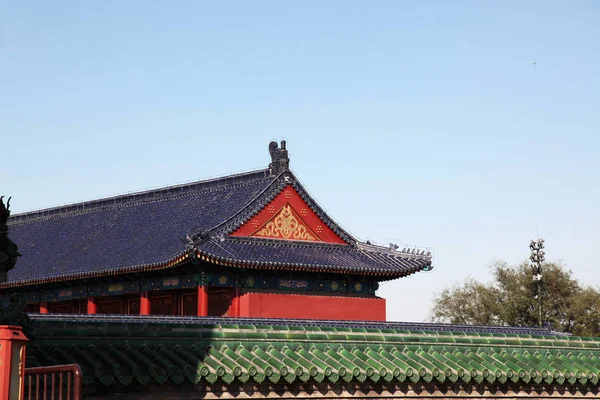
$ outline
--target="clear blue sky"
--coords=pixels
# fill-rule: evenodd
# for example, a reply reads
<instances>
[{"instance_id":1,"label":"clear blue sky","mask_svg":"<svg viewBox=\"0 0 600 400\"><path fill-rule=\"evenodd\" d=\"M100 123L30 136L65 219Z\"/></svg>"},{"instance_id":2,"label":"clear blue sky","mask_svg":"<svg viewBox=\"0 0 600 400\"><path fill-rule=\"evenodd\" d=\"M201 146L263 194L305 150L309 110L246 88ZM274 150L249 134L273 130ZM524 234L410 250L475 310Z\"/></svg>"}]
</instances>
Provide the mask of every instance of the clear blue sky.
<instances>
[{"instance_id":1,"label":"clear blue sky","mask_svg":"<svg viewBox=\"0 0 600 400\"><path fill-rule=\"evenodd\" d=\"M482 2L368 1L236 2L60 1L14 2L0 0L0 194L13 195L13 211L17 212L220 175L265 166L269 161L267 147L269 140L287 138L292 168L320 203L355 236L382 244L392 241L434 248L436 270L386 284L379 293L388 299L389 320L427 320L433 292L467 277L489 280L489 264L495 260L520 261L528 257L528 243L537 233L546 239L548 260L564 260L582 282L600 285L596 250L600 241L599 135L600 123L600 3L596 1L510 1Z\"/></svg>"}]
</instances>

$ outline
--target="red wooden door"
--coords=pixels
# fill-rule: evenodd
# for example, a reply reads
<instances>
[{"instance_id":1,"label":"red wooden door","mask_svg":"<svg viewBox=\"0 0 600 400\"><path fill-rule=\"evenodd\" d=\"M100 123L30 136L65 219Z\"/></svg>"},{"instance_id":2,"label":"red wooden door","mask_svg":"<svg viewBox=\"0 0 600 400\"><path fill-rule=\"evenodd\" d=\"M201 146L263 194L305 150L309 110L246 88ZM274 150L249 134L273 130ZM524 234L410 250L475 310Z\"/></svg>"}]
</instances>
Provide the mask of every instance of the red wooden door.
<instances>
[{"instance_id":1,"label":"red wooden door","mask_svg":"<svg viewBox=\"0 0 600 400\"><path fill-rule=\"evenodd\" d=\"M77 309L74 301L66 301L64 302L54 302L48 303L47 307L49 312L52 313L76 313Z\"/></svg>"},{"instance_id":2,"label":"red wooden door","mask_svg":"<svg viewBox=\"0 0 600 400\"><path fill-rule=\"evenodd\" d=\"M175 294L171 293L162 293L150 296L151 306L151 315L176 315L176 298Z\"/></svg>"},{"instance_id":3,"label":"red wooden door","mask_svg":"<svg viewBox=\"0 0 600 400\"><path fill-rule=\"evenodd\" d=\"M198 306L198 295L195 291L188 293L182 293L180 297L181 297L181 315L192 316L197 316Z\"/></svg>"},{"instance_id":4,"label":"red wooden door","mask_svg":"<svg viewBox=\"0 0 600 400\"><path fill-rule=\"evenodd\" d=\"M97 314L123 314L123 298L98 298L97 303Z\"/></svg>"},{"instance_id":5,"label":"red wooden door","mask_svg":"<svg viewBox=\"0 0 600 400\"><path fill-rule=\"evenodd\" d=\"M139 315L140 313L140 300L139 295L138 297L132 298L127 298L126 301L126 310L127 314L134 315Z\"/></svg>"}]
</instances>

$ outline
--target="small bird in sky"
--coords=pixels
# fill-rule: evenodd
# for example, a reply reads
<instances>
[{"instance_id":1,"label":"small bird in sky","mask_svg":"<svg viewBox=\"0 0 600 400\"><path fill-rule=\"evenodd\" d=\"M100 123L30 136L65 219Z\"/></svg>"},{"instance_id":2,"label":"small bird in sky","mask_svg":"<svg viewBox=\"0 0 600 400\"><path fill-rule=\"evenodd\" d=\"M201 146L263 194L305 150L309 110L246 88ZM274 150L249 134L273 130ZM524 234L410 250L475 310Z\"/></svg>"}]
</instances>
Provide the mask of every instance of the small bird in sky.
<instances>
[{"instance_id":1,"label":"small bird in sky","mask_svg":"<svg viewBox=\"0 0 600 400\"><path fill-rule=\"evenodd\" d=\"M536 62L533 62L533 67L535 71L536 69Z\"/></svg>"}]
</instances>

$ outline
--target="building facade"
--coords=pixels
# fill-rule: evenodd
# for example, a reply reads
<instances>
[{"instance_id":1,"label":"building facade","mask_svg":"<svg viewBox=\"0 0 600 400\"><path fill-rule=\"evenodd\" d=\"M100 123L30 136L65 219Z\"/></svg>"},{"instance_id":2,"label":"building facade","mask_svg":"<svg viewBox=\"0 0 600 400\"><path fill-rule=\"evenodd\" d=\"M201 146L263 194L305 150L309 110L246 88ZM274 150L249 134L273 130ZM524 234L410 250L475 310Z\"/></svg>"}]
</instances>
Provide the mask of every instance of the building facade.
<instances>
[{"instance_id":1,"label":"building facade","mask_svg":"<svg viewBox=\"0 0 600 400\"><path fill-rule=\"evenodd\" d=\"M29 312L52 313L206 316L385 320L385 300L375 295L379 282L431 269L431 254L413 249L401 251L360 242L334 222L308 193L290 170L285 141L280 147L275 143L270 144L271 164L265 169L226 177L15 215L9 221L11 236L20 245L21 259L0 288L6 293L20 292L26 296Z\"/></svg>"}]
</instances>

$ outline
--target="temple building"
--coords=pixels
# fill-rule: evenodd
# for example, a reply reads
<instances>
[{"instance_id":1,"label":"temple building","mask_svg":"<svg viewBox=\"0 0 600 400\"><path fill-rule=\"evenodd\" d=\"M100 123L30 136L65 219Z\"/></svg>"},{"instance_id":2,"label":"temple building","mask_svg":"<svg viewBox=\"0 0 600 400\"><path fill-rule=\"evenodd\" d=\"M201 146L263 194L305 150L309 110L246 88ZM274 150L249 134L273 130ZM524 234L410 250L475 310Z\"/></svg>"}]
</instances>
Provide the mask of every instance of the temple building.
<instances>
[{"instance_id":1,"label":"temple building","mask_svg":"<svg viewBox=\"0 0 600 400\"><path fill-rule=\"evenodd\" d=\"M360 242L336 223L305 190L290 169L286 144L273 142L269 147L271 162L268 168L241 174L15 215L9 221L11 236L23 255L0 288L7 292L21 292L27 297L29 312L54 313L304 318L338 320L385 320L385 300L375 295L380 282L431 269L431 254L413 249L401 251Z\"/></svg>"},{"instance_id":2,"label":"temple building","mask_svg":"<svg viewBox=\"0 0 600 400\"><path fill-rule=\"evenodd\" d=\"M377 246L359 241L328 216L291 172L285 143L270 143L271 162L268 168L241 174L10 216L7 209L0 208L0 251L8 280L0 284L0 325L22 325L28 338L25 373L50 367L61 368L71 365L81 369L83 398L91 400L228 399L435 398L599 398L600 338L574 337L544 328L388 322L385 316L385 300L376 295L379 283L432 269L432 256L428 251ZM25 379L25 395L67 393L76 386L68 379L57 380Z\"/></svg>"}]
</instances>

